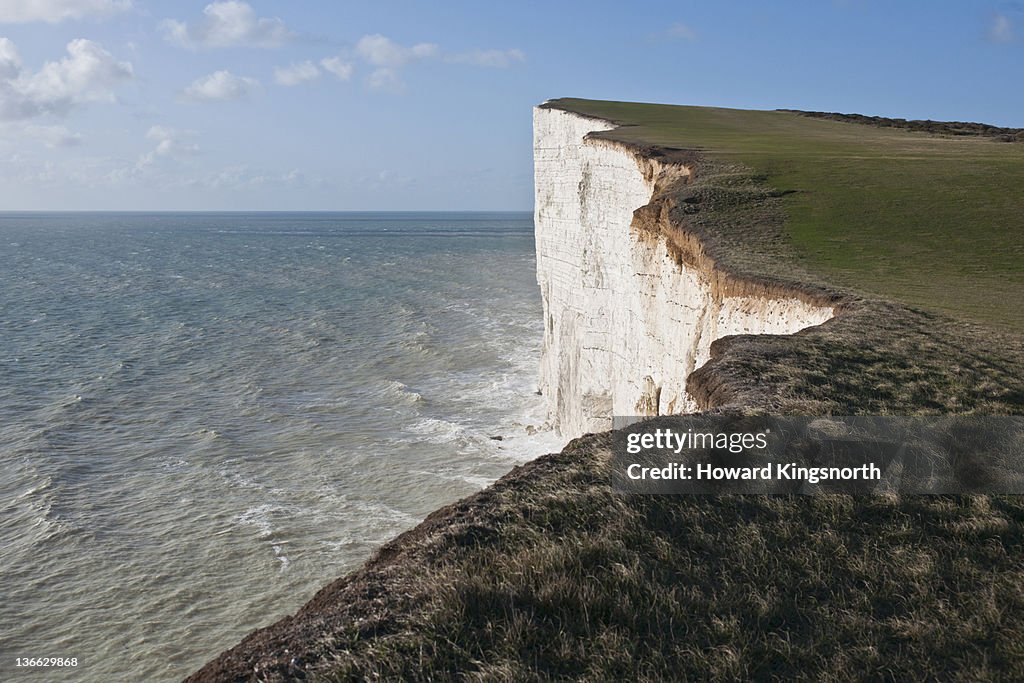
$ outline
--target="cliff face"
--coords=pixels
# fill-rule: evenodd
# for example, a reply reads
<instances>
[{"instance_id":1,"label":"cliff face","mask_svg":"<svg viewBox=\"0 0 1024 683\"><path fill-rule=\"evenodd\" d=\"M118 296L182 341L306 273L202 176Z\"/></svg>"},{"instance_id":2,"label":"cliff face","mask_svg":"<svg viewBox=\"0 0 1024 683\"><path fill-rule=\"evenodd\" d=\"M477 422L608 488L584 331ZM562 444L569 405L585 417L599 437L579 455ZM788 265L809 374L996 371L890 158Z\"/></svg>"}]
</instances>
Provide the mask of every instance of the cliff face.
<instances>
[{"instance_id":1,"label":"cliff face","mask_svg":"<svg viewBox=\"0 0 1024 683\"><path fill-rule=\"evenodd\" d=\"M709 258L679 258L678 240L673 245L651 222L667 221L651 203L661 188L689 180L695 169L682 163L663 163L618 143L588 136L590 132L614 129L611 123L556 109L540 107L534 109L535 217L538 278L543 300L545 331L539 388L547 398L551 418L562 435L570 437L611 428L613 416L645 416L692 412L699 407L686 390L687 377L709 359L711 342L724 336L742 334L789 334L831 319L834 309L801 299L748 287L716 269Z\"/></svg>"}]
</instances>

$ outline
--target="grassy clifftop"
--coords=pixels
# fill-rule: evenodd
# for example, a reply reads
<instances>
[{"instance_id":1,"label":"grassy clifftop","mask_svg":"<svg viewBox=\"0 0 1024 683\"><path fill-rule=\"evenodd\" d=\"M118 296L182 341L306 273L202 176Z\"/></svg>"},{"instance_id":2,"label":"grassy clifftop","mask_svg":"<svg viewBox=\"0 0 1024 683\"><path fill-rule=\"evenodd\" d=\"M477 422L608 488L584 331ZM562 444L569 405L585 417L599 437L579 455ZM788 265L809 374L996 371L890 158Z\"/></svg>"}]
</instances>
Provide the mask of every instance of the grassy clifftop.
<instances>
[{"instance_id":1,"label":"grassy clifftop","mask_svg":"<svg viewBox=\"0 0 1024 683\"><path fill-rule=\"evenodd\" d=\"M942 133L948 129L934 123L935 134L876 125L881 120L864 117L868 125L803 116L794 112L760 111L562 99L549 105L621 123L622 127L599 136L645 145L698 150L711 159L741 163L783 197L787 234L800 261L835 284L893 298L921 307L1018 331L1024 328L1024 146L989 136Z\"/></svg>"},{"instance_id":2,"label":"grassy clifftop","mask_svg":"<svg viewBox=\"0 0 1024 683\"><path fill-rule=\"evenodd\" d=\"M330 584L295 615L257 632L198 671L192 680L709 680L1024 680L1024 501L1011 497L948 497L626 496L611 491L609 466L611 437L601 433L575 440L562 451L518 468L488 489L440 511L387 545L359 571ZM561 100L548 105L619 121L624 127L601 134L659 158L683 157L695 167L693 181L662 189L657 229L698 241L719 266L741 277L803 288L842 303L836 319L793 336L736 336L714 343L712 360L689 381L708 409L849 414L1024 413L1024 339L1021 334L1022 145L887 129L780 113Z\"/></svg>"}]
</instances>

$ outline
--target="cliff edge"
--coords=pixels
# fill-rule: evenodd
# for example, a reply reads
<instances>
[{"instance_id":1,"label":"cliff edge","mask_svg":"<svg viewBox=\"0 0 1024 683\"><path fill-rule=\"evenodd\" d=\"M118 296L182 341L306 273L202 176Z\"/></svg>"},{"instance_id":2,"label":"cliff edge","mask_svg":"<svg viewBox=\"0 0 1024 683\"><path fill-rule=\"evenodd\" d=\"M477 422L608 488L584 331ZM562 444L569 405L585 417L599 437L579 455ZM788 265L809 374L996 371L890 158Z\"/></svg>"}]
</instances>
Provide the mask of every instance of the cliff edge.
<instances>
[{"instance_id":1,"label":"cliff edge","mask_svg":"<svg viewBox=\"0 0 1024 683\"><path fill-rule=\"evenodd\" d=\"M688 186L704 181L698 158L662 158L628 145L589 134L616 128L610 123L556 108L538 107L534 110L535 222L538 276L546 325L539 383L556 427L567 438L611 429L613 416L653 416L695 412L700 404L686 389L687 378L709 359L712 341L736 334L790 334L832 319L837 299L783 284L760 282L720 269L696 239L677 227L670 215L671 202Z\"/></svg>"}]
</instances>

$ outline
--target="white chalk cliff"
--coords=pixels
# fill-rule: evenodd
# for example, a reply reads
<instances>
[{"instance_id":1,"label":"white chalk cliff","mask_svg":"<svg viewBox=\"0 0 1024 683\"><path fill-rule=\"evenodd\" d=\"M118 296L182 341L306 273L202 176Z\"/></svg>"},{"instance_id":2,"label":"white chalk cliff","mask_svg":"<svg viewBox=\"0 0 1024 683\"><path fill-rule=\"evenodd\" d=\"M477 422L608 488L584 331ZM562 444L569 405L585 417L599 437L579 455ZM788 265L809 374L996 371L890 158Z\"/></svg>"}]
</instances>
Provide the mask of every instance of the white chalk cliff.
<instances>
[{"instance_id":1,"label":"white chalk cliff","mask_svg":"<svg viewBox=\"0 0 1024 683\"><path fill-rule=\"evenodd\" d=\"M831 319L834 310L796 298L729 295L713 285L711 274L682 264L671 254L665 240L637 230L633 212L649 203L660 173L688 174L692 170L683 166L663 167L616 142L586 137L589 132L614 128L611 123L556 109L534 109L535 217L538 281L542 292L545 330L539 389L547 400L553 425L567 438L612 428L612 416L663 415L695 411L698 405L685 389L688 376L708 360L711 342L723 336L737 334L789 334Z\"/></svg>"}]
</instances>

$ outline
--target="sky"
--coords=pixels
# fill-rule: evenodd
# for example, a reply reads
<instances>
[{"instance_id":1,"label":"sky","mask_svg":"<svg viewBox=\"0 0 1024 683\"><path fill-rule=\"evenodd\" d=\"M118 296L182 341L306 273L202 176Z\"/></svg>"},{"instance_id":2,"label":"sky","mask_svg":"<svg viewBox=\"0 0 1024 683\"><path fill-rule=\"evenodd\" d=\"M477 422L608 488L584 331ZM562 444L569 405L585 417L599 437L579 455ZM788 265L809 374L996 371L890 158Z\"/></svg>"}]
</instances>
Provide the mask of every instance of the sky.
<instances>
[{"instance_id":1,"label":"sky","mask_svg":"<svg viewBox=\"0 0 1024 683\"><path fill-rule=\"evenodd\" d=\"M531 107L553 97L576 97L759 109L792 108L944 120L967 120L1024 128L1024 1L874 1L870 0L607 2L414 0L373 2L240 0L0 0L0 210L530 210L532 205Z\"/></svg>"}]
</instances>

